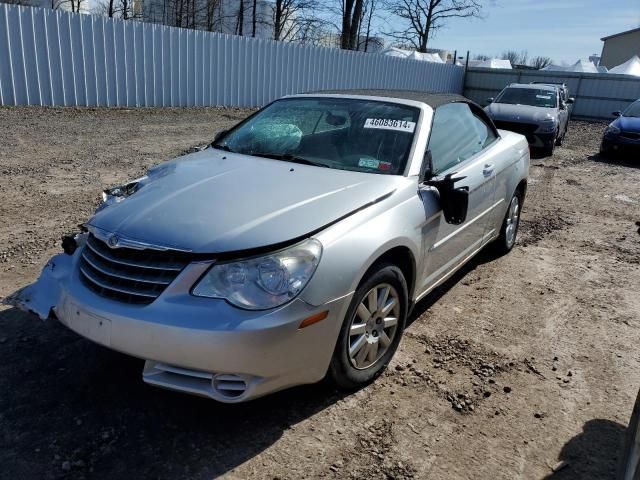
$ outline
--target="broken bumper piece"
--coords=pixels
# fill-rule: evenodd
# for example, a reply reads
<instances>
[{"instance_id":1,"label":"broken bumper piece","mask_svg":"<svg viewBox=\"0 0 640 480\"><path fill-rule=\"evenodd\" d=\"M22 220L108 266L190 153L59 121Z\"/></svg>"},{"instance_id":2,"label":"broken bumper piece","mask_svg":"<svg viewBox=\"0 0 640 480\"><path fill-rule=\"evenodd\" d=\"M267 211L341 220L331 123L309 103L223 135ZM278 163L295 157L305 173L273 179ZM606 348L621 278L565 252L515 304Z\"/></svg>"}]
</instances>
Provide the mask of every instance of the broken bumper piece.
<instances>
[{"instance_id":1,"label":"broken bumper piece","mask_svg":"<svg viewBox=\"0 0 640 480\"><path fill-rule=\"evenodd\" d=\"M51 311L60 301L63 289L68 281L73 267L73 254L76 248L86 242L86 234L82 233L74 236L64 236L62 245L66 253L56 255L49 260L42 270L40 276L37 281L24 287L4 298L0 303L18 308L23 311L35 314L43 320L49 318Z\"/></svg>"},{"instance_id":2,"label":"broken bumper piece","mask_svg":"<svg viewBox=\"0 0 640 480\"><path fill-rule=\"evenodd\" d=\"M68 279L72 266L72 256L65 254L60 254L51 258L44 267L37 281L9 295L2 300L2 304L13 306L27 312L33 313L44 320L48 318L52 309L59 301L62 289L60 284Z\"/></svg>"}]
</instances>

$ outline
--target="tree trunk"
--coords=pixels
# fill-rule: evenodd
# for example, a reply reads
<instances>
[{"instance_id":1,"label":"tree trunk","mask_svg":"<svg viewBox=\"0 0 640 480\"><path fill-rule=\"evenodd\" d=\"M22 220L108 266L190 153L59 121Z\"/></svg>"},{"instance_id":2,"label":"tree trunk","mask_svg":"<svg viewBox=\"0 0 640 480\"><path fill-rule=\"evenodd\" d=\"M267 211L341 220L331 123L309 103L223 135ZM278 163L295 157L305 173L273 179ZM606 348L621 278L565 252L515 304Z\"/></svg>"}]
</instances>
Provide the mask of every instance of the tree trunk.
<instances>
[{"instance_id":1,"label":"tree trunk","mask_svg":"<svg viewBox=\"0 0 640 480\"><path fill-rule=\"evenodd\" d=\"M370 2L369 9L370 7L367 23L366 37L365 39L364 52L367 52L368 50L369 43L371 30L371 24L375 3L374 5L374 0L370 0Z\"/></svg>"},{"instance_id":2,"label":"tree trunk","mask_svg":"<svg viewBox=\"0 0 640 480\"><path fill-rule=\"evenodd\" d=\"M257 0L253 0L252 21L252 37L256 37L257 14Z\"/></svg>"},{"instance_id":3,"label":"tree trunk","mask_svg":"<svg viewBox=\"0 0 640 480\"><path fill-rule=\"evenodd\" d=\"M357 38L361 16L362 16L363 0L355 0L354 11L351 19L351 23L349 41L349 49L353 50L357 50L358 42L358 38Z\"/></svg>"},{"instance_id":4,"label":"tree trunk","mask_svg":"<svg viewBox=\"0 0 640 480\"><path fill-rule=\"evenodd\" d=\"M276 0L275 4L274 19L274 40L278 41L280 39L282 28L282 17L283 11L282 13L283 0Z\"/></svg>"},{"instance_id":5,"label":"tree trunk","mask_svg":"<svg viewBox=\"0 0 640 480\"><path fill-rule=\"evenodd\" d=\"M240 0L239 5L237 34L241 36L243 36L244 16L244 0Z\"/></svg>"},{"instance_id":6,"label":"tree trunk","mask_svg":"<svg viewBox=\"0 0 640 480\"><path fill-rule=\"evenodd\" d=\"M354 0L343 0L343 16L342 21L341 44L341 49L349 49L349 43L351 23L350 20L352 13Z\"/></svg>"}]
</instances>

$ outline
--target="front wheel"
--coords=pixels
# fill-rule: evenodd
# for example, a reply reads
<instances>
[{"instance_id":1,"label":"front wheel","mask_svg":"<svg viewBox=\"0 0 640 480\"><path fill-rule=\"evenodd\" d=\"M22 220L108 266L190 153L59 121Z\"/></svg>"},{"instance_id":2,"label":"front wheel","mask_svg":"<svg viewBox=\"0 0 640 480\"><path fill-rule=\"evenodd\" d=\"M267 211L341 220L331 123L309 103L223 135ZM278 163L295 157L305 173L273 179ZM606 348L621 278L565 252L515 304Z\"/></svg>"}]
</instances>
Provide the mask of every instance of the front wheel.
<instances>
[{"instance_id":1,"label":"front wheel","mask_svg":"<svg viewBox=\"0 0 640 480\"><path fill-rule=\"evenodd\" d=\"M375 379L389 363L399 344L405 324L408 306L408 291L405 279L400 269L392 264L381 264L364 280L355 293L342 326L330 365L329 375L338 386L348 389L357 388Z\"/></svg>"},{"instance_id":2,"label":"front wheel","mask_svg":"<svg viewBox=\"0 0 640 480\"><path fill-rule=\"evenodd\" d=\"M511 200L502 224L499 236L494 243L494 251L499 255L503 255L511 251L516 241L520 220L520 214L523 198L520 190L516 190Z\"/></svg>"},{"instance_id":3,"label":"front wheel","mask_svg":"<svg viewBox=\"0 0 640 480\"><path fill-rule=\"evenodd\" d=\"M554 136L550 142L544 147L544 151L547 156L551 156L553 155L556 144L556 142L559 136L559 131L556 131Z\"/></svg>"}]
</instances>

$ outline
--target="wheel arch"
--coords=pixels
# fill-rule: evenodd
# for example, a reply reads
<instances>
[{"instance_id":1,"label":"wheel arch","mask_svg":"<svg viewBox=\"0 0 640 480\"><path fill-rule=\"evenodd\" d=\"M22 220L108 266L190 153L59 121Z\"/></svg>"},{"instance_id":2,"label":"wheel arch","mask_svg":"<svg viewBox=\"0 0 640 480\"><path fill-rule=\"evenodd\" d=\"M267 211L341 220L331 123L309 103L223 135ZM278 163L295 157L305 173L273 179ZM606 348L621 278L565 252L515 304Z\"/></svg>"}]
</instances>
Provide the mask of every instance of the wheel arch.
<instances>
[{"instance_id":1,"label":"wheel arch","mask_svg":"<svg viewBox=\"0 0 640 480\"><path fill-rule=\"evenodd\" d=\"M411 249L405 246L394 246L378 256L366 270L359 280L358 285L360 285L380 264L389 263L398 267L402 272L405 278L407 284L408 296L408 301L411 302L413 298L416 280L416 275L417 265L415 257Z\"/></svg>"}]
</instances>

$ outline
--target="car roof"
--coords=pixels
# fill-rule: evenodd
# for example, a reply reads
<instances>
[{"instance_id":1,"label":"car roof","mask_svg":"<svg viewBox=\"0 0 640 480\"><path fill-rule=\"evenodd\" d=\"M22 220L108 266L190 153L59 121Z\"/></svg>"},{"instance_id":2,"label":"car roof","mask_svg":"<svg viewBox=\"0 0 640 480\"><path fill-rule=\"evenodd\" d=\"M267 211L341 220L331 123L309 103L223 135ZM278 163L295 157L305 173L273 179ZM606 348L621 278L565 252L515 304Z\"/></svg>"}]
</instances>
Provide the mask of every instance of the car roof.
<instances>
[{"instance_id":1,"label":"car roof","mask_svg":"<svg viewBox=\"0 0 640 480\"><path fill-rule=\"evenodd\" d=\"M363 97L376 97L416 101L429 105L434 109L446 104L451 103L461 102L473 104L474 102L461 95L456 94L428 92L408 90L361 89L340 89L336 90L327 90L310 92L306 95L350 96ZM299 94L295 96L303 96L306 94Z\"/></svg>"},{"instance_id":2,"label":"car roof","mask_svg":"<svg viewBox=\"0 0 640 480\"><path fill-rule=\"evenodd\" d=\"M529 83L525 84L517 83L513 83L507 86L509 87L518 88L531 89L542 90L557 91L558 85L538 84L531 84Z\"/></svg>"},{"instance_id":3,"label":"car roof","mask_svg":"<svg viewBox=\"0 0 640 480\"><path fill-rule=\"evenodd\" d=\"M534 82L530 82L530 84L539 85L547 85L554 86L560 88L565 88L568 86L564 83L562 82L558 82L532 81Z\"/></svg>"}]
</instances>

